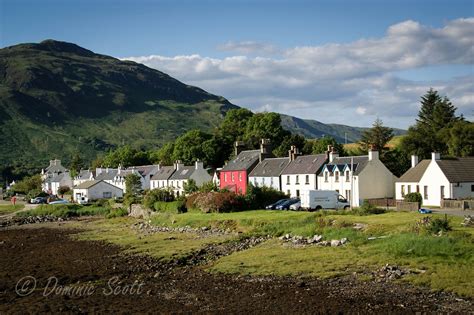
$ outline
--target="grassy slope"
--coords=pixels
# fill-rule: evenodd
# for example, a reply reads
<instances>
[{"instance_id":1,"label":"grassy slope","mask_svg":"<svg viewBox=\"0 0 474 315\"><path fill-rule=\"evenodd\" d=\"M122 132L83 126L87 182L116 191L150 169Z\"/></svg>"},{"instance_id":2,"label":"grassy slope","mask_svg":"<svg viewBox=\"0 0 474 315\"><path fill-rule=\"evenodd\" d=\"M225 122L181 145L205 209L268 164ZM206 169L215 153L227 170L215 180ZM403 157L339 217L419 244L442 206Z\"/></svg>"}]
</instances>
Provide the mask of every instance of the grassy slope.
<instances>
[{"instance_id":1,"label":"grassy slope","mask_svg":"<svg viewBox=\"0 0 474 315\"><path fill-rule=\"evenodd\" d=\"M395 149L393 148L399 147L400 144L402 139L403 139L404 135L396 135L398 136L394 136L387 144L387 148L388 147L391 149ZM356 142L352 143L344 144L344 148L349 152L354 151L360 149L360 147L359 143Z\"/></svg>"},{"instance_id":2,"label":"grassy slope","mask_svg":"<svg viewBox=\"0 0 474 315\"><path fill-rule=\"evenodd\" d=\"M14 205L16 206L10 205L0 205L0 215L3 215L11 213L24 209L25 206L23 205Z\"/></svg>"}]
</instances>

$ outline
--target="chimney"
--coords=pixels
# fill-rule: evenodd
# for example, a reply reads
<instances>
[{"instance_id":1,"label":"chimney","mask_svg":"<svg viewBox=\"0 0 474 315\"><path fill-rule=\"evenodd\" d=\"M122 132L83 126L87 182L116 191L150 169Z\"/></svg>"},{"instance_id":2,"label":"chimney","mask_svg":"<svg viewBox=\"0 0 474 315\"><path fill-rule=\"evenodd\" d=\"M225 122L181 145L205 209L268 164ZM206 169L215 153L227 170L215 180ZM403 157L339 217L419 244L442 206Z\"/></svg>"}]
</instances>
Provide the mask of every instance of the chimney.
<instances>
[{"instance_id":1,"label":"chimney","mask_svg":"<svg viewBox=\"0 0 474 315\"><path fill-rule=\"evenodd\" d=\"M296 146L292 145L289 151L289 157L290 161L294 161L299 154L300 156L300 154Z\"/></svg>"},{"instance_id":2,"label":"chimney","mask_svg":"<svg viewBox=\"0 0 474 315\"><path fill-rule=\"evenodd\" d=\"M107 166L105 172L108 173L109 169Z\"/></svg>"},{"instance_id":3,"label":"chimney","mask_svg":"<svg viewBox=\"0 0 474 315\"><path fill-rule=\"evenodd\" d=\"M175 170L179 170L183 168L184 166L184 165L181 160L177 160L176 162L175 160Z\"/></svg>"},{"instance_id":4,"label":"chimney","mask_svg":"<svg viewBox=\"0 0 474 315\"><path fill-rule=\"evenodd\" d=\"M195 169L197 170L205 168L203 166L203 162L198 160L195 162Z\"/></svg>"},{"instance_id":5,"label":"chimney","mask_svg":"<svg viewBox=\"0 0 474 315\"><path fill-rule=\"evenodd\" d=\"M260 162L264 160L264 159L272 156L271 144L270 139L261 139L260 144L260 153L259 160Z\"/></svg>"},{"instance_id":6,"label":"chimney","mask_svg":"<svg viewBox=\"0 0 474 315\"><path fill-rule=\"evenodd\" d=\"M96 176L97 176L102 173L103 169L100 167L98 168L96 168Z\"/></svg>"},{"instance_id":7,"label":"chimney","mask_svg":"<svg viewBox=\"0 0 474 315\"><path fill-rule=\"evenodd\" d=\"M235 156L236 156L242 151L244 146L244 142L242 141L237 141L234 143L235 151Z\"/></svg>"},{"instance_id":8,"label":"chimney","mask_svg":"<svg viewBox=\"0 0 474 315\"><path fill-rule=\"evenodd\" d=\"M339 157L339 154L335 151L334 147L331 146L331 151L329 153L329 163L332 163L333 162L335 158Z\"/></svg>"},{"instance_id":9,"label":"chimney","mask_svg":"<svg viewBox=\"0 0 474 315\"><path fill-rule=\"evenodd\" d=\"M436 152L432 152L432 160L434 161L442 159L440 157L440 153Z\"/></svg>"},{"instance_id":10,"label":"chimney","mask_svg":"<svg viewBox=\"0 0 474 315\"><path fill-rule=\"evenodd\" d=\"M368 157L369 161L376 160L380 159L379 158L379 152L373 148L372 144L369 148L368 155Z\"/></svg>"},{"instance_id":11,"label":"chimney","mask_svg":"<svg viewBox=\"0 0 474 315\"><path fill-rule=\"evenodd\" d=\"M419 159L417 155L411 155L411 168L413 168L419 163Z\"/></svg>"}]
</instances>

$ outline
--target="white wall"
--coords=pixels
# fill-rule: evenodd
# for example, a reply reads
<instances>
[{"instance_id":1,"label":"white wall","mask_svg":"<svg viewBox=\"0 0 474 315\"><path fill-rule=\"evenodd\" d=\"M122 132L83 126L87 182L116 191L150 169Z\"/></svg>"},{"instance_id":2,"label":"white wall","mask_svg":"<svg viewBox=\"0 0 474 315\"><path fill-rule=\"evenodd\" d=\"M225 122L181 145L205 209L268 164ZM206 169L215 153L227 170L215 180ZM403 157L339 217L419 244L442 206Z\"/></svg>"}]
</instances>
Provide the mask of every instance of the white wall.
<instances>
[{"instance_id":1,"label":"white wall","mask_svg":"<svg viewBox=\"0 0 474 315\"><path fill-rule=\"evenodd\" d=\"M385 166L380 160L376 159L375 160L369 161L365 168L359 173L359 199L362 200L376 198L393 198L395 195L395 184L397 177L392 174Z\"/></svg>"},{"instance_id":2,"label":"white wall","mask_svg":"<svg viewBox=\"0 0 474 315\"><path fill-rule=\"evenodd\" d=\"M269 187L273 188L277 190L280 190L280 177L278 176L271 177L267 177L251 176L253 177L249 177L249 184L250 182L253 186L260 187Z\"/></svg>"},{"instance_id":3,"label":"white wall","mask_svg":"<svg viewBox=\"0 0 474 315\"><path fill-rule=\"evenodd\" d=\"M422 189L417 182L399 182L395 183L395 199L399 200L403 200L404 199L404 195L402 193L402 185L404 190L404 194L413 193L417 192L422 193ZM417 185L418 186L418 190L420 191L417 191Z\"/></svg>"},{"instance_id":4,"label":"white wall","mask_svg":"<svg viewBox=\"0 0 474 315\"><path fill-rule=\"evenodd\" d=\"M450 186L450 183L444 174L439 166L435 161L431 161L421 179L419 184L420 186L420 192L423 198L423 205L430 206L441 206L441 191L440 187L444 185L444 198L452 198ZM424 190L424 186L428 186L428 198L425 198Z\"/></svg>"},{"instance_id":5,"label":"white wall","mask_svg":"<svg viewBox=\"0 0 474 315\"><path fill-rule=\"evenodd\" d=\"M282 192L289 193L291 197L297 197L299 190L301 196L301 191L306 190L314 190L318 188L316 174L290 174L292 175L281 175ZM308 175L309 179L308 184L306 181L306 176ZM289 184L288 181L288 176L289 178Z\"/></svg>"},{"instance_id":6,"label":"white wall","mask_svg":"<svg viewBox=\"0 0 474 315\"><path fill-rule=\"evenodd\" d=\"M474 192L472 188L474 184L474 182L468 182L464 183L459 183L459 185L453 184L452 185L453 197L451 197L455 199L470 198L474 198Z\"/></svg>"},{"instance_id":7,"label":"white wall","mask_svg":"<svg viewBox=\"0 0 474 315\"><path fill-rule=\"evenodd\" d=\"M123 191L119 188L115 186L107 184L103 182L100 182L95 185L87 189L76 189L78 188L73 189L73 197L76 202L78 199L78 195L89 198L87 200L95 200L104 198L104 193L110 193L110 198L121 197L123 196Z\"/></svg>"},{"instance_id":8,"label":"white wall","mask_svg":"<svg viewBox=\"0 0 474 315\"><path fill-rule=\"evenodd\" d=\"M329 190L338 191L340 195L344 196L350 203L350 198L352 197L353 206L359 206L361 202L359 198L359 180L358 176L354 176L351 183L352 172L349 170L349 179L347 182L345 170L340 172L338 181L336 181L336 177L333 173L333 176L329 176L328 172L328 179L326 182L324 174L328 171L326 170L318 176L318 190ZM353 196L350 195L353 194Z\"/></svg>"}]
</instances>

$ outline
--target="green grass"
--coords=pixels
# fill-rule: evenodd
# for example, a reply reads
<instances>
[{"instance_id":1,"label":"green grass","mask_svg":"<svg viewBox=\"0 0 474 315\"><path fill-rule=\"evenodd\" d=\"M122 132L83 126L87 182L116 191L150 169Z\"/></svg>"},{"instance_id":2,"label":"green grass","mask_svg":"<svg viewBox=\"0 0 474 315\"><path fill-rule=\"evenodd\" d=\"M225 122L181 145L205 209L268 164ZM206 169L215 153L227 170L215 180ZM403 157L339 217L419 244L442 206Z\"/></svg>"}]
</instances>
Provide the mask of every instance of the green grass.
<instances>
[{"instance_id":1,"label":"green grass","mask_svg":"<svg viewBox=\"0 0 474 315\"><path fill-rule=\"evenodd\" d=\"M25 205L14 205L16 206L10 205L0 205L0 215L10 214L11 213L24 209Z\"/></svg>"},{"instance_id":2,"label":"green grass","mask_svg":"<svg viewBox=\"0 0 474 315\"><path fill-rule=\"evenodd\" d=\"M72 204L59 204L57 205L40 205L36 208L18 213L17 216L21 217L34 216L41 216L52 215L64 218L68 217L87 216L95 216L97 215L102 216L113 217L126 215L128 213L122 209L112 209L104 206L100 206L92 205L87 206Z\"/></svg>"},{"instance_id":3,"label":"green grass","mask_svg":"<svg viewBox=\"0 0 474 315\"><path fill-rule=\"evenodd\" d=\"M156 258L166 260L180 257L201 248L207 244L213 243L217 243L229 240L232 236L220 236L200 237L196 234L192 233L179 233L175 232L169 233L159 233L145 234L129 227L137 220L128 217L105 220L105 219L89 222L85 228L87 230L76 235L76 238L82 240L97 240L106 241L124 247L126 252L135 253L142 253L150 255ZM84 228L84 225L77 223L78 227Z\"/></svg>"}]
</instances>

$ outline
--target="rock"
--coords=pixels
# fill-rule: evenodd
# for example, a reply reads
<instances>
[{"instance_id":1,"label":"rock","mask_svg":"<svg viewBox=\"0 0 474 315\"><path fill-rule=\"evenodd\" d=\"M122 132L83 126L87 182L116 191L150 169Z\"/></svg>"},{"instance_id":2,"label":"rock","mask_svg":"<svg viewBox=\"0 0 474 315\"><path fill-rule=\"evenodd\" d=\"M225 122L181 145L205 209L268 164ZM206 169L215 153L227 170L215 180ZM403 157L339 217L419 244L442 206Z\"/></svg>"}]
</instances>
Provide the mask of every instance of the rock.
<instances>
[{"instance_id":1,"label":"rock","mask_svg":"<svg viewBox=\"0 0 474 315\"><path fill-rule=\"evenodd\" d=\"M314 235L313 238L313 242L316 243L320 242L322 239L323 238L322 235Z\"/></svg>"},{"instance_id":2,"label":"rock","mask_svg":"<svg viewBox=\"0 0 474 315\"><path fill-rule=\"evenodd\" d=\"M339 240L331 240L330 244L332 248L333 247L336 247L341 245L341 241Z\"/></svg>"},{"instance_id":3,"label":"rock","mask_svg":"<svg viewBox=\"0 0 474 315\"><path fill-rule=\"evenodd\" d=\"M347 243L348 241L348 239L346 238L342 238L340 241L341 245L343 245Z\"/></svg>"}]
</instances>

